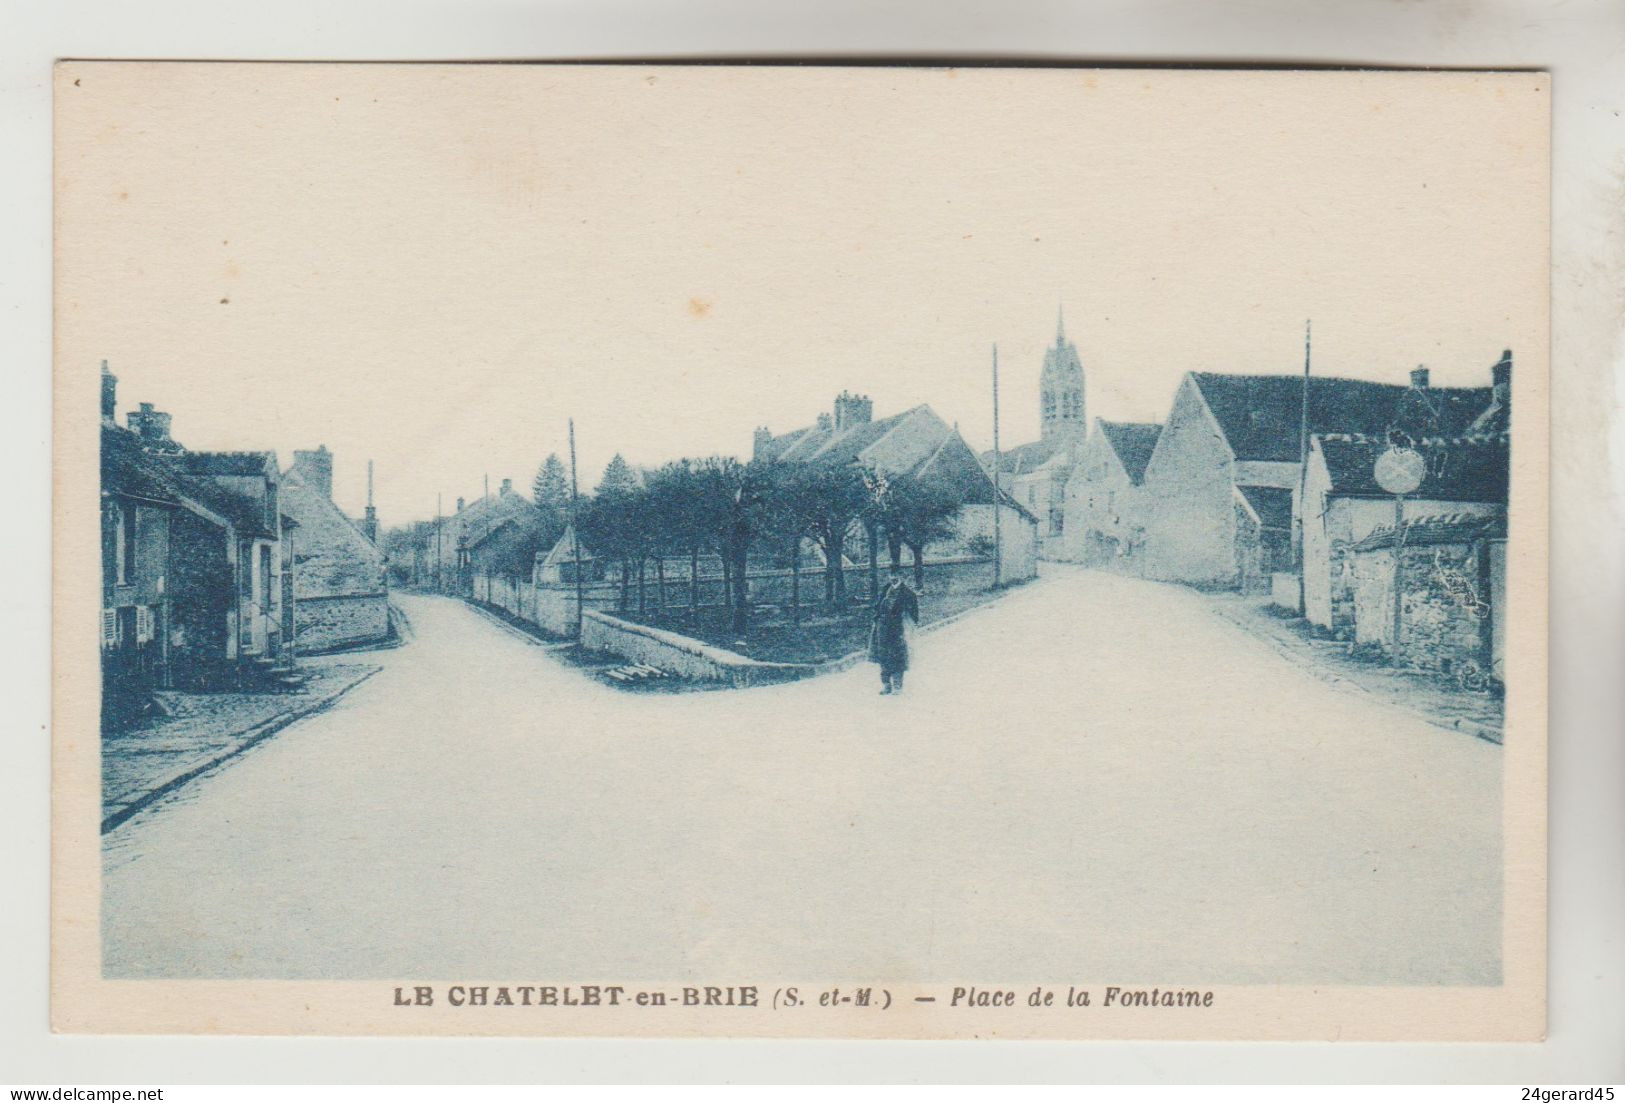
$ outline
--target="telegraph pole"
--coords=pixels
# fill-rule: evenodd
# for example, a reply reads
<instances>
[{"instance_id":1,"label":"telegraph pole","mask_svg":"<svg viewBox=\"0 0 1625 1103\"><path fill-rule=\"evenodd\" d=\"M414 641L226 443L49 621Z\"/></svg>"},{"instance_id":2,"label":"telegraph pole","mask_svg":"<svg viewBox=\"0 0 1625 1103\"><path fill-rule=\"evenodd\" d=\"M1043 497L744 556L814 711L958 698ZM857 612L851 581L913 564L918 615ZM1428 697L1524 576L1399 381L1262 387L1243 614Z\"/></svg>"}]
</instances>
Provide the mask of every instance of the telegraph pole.
<instances>
[{"instance_id":1,"label":"telegraph pole","mask_svg":"<svg viewBox=\"0 0 1625 1103\"><path fill-rule=\"evenodd\" d=\"M1000 478L1002 464L999 437L999 399L997 346L995 342L992 348L993 449L994 455L993 481L994 485L993 508L995 553L994 558L994 589L1001 583L1002 534L1001 516L1002 512L1002 493Z\"/></svg>"},{"instance_id":2,"label":"telegraph pole","mask_svg":"<svg viewBox=\"0 0 1625 1103\"><path fill-rule=\"evenodd\" d=\"M584 602L584 587L581 566L580 544L578 525L578 490L576 448L573 418L568 420L568 433L571 479L571 501L570 518L577 607L576 634L578 645L581 638Z\"/></svg>"},{"instance_id":3,"label":"telegraph pole","mask_svg":"<svg viewBox=\"0 0 1625 1103\"><path fill-rule=\"evenodd\" d=\"M437 492L437 500L435 526L435 544L436 552L434 576L436 593L442 592L442 495Z\"/></svg>"}]
</instances>

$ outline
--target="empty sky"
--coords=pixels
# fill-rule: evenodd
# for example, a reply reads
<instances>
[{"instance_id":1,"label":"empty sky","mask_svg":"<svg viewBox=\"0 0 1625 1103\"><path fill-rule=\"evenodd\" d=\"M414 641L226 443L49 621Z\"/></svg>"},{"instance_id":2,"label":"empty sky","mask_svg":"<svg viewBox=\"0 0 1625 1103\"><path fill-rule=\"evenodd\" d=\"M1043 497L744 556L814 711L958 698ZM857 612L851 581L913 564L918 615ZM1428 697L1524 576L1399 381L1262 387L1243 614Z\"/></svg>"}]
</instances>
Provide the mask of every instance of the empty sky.
<instances>
[{"instance_id":1,"label":"empty sky","mask_svg":"<svg viewBox=\"0 0 1625 1103\"><path fill-rule=\"evenodd\" d=\"M871 394L879 417L925 401L980 448L990 445L989 346L1000 343L1004 443L1037 436L1037 376L1060 302L1086 368L1090 416L1160 421L1181 373L1190 370L1300 372L1305 318L1313 318L1315 372L1399 381L1424 362L1438 385L1483 385L1501 348L1513 347L1521 370L1545 370L1547 81L1531 75L1222 73L1119 71L653 67L82 64L63 66L58 75L58 397L93 408L97 364L105 357L121 380L120 413L143 399L175 414L175 436L192 448L333 449L338 502L359 512L369 457L377 462L377 502L386 525L425 516L506 476L525 486L548 451L566 452L565 418L575 417L585 489L616 450L645 465L687 454L748 453L755 425L782 431L809 423L842 388Z\"/></svg>"}]
</instances>

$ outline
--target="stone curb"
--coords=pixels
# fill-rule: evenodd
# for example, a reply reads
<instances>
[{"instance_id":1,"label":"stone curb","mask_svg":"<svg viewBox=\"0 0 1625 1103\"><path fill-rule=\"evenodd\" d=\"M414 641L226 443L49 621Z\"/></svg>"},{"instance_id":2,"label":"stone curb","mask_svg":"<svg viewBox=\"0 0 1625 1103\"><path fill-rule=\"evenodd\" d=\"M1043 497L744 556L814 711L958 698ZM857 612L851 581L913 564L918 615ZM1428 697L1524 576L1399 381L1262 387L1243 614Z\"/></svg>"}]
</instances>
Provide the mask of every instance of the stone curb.
<instances>
[{"instance_id":1,"label":"stone curb","mask_svg":"<svg viewBox=\"0 0 1625 1103\"><path fill-rule=\"evenodd\" d=\"M108 834L140 812L191 781L235 757L296 722L316 714L330 707L346 694L381 671L383 667L375 667L354 681L303 708L278 714L233 736L240 740L198 766L190 767L160 782L132 801L103 818L100 829L102 835Z\"/></svg>"},{"instance_id":2,"label":"stone curb","mask_svg":"<svg viewBox=\"0 0 1625 1103\"><path fill-rule=\"evenodd\" d=\"M1208 601L1206 605L1223 619L1264 643L1284 657L1293 661L1294 665L1324 683L1348 692L1356 692L1387 701L1413 714L1431 725L1446 731L1463 733L1499 745L1503 744L1503 729L1458 717L1452 720L1446 720L1402 702L1349 678L1311 662L1303 662L1304 655L1271 634L1260 630L1246 618L1216 602Z\"/></svg>"}]
</instances>

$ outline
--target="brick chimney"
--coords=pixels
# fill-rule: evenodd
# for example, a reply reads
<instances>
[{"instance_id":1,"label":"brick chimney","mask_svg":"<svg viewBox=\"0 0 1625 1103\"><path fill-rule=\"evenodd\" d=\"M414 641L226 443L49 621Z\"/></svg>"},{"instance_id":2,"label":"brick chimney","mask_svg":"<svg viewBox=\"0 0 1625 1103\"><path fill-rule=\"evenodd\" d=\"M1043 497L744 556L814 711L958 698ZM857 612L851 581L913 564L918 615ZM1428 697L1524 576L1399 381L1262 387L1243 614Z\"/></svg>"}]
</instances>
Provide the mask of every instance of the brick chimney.
<instances>
[{"instance_id":1,"label":"brick chimney","mask_svg":"<svg viewBox=\"0 0 1625 1103\"><path fill-rule=\"evenodd\" d=\"M101 363L101 416L104 421L112 423L116 421L116 410L117 378L109 369L108 361L104 359Z\"/></svg>"},{"instance_id":2,"label":"brick chimney","mask_svg":"<svg viewBox=\"0 0 1625 1103\"><path fill-rule=\"evenodd\" d=\"M1425 389L1429 388L1430 372L1425 366L1419 365L1410 372L1410 386L1415 389Z\"/></svg>"},{"instance_id":3,"label":"brick chimney","mask_svg":"<svg viewBox=\"0 0 1625 1103\"><path fill-rule=\"evenodd\" d=\"M296 450L293 454L294 458L293 467L294 472L306 486L330 499L332 495L332 455L323 444L315 450Z\"/></svg>"},{"instance_id":4,"label":"brick chimney","mask_svg":"<svg viewBox=\"0 0 1625 1103\"><path fill-rule=\"evenodd\" d=\"M830 413L825 412L817 415L816 422L817 429L824 431L828 431L832 429L833 425L833 420Z\"/></svg>"},{"instance_id":5,"label":"brick chimney","mask_svg":"<svg viewBox=\"0 0 1625 1103\"><path fill-rule=\"evenodd\" d=\"M1497 403L1503 406L1509 406L1511 399L1511 380L1513 359L1511 349L1503 351L1499 360L1492 368L1491 378L1494 398Z\"/></svg>"},{"instance_id":6,"label":"brick chimney","mask_svg":"<svg viewBox=\"0 0 1625 1103\"><path fill-rule=\"evenodd\" d=\"M766 426L755 428L753 439L753 458L761 458L766 448L772 443L772 433Z\"/></svg>"},{"instance_id":7,"label":"brick chimney","mask_svg":"<svg viewBox=\"0 0 1625 1103\"><path fill-rule=\"evenodd\" d=\"M844 390L834 401L834 428L837 432L863 424L869 423L872 419L872 403L868 396L851 394Z\"/></svg>"},{"instance_id":8,"label":"brick chimney","mask_svg":"<svg viewBox=\"0 0 1625 1103\"><path fill-rule=\"evenodd\" d=\"M155 410L154 405L148 401L139 404L138 410L129 412L127 416L128 427L139 435L144 445L151 446L167 444L170 440L171 414Z\"/></svg>"},{"instance_id":9,"label":"brick chimney","mask_svg":"<svg viewBox=\"0 0 1625 1103\"><path fill-rule=\"evenodd\" d=\"M512 482L512 478L503 478L500 485L499 496L503 498L510 497L513 493Z\"/></svg>"}]
</instances>

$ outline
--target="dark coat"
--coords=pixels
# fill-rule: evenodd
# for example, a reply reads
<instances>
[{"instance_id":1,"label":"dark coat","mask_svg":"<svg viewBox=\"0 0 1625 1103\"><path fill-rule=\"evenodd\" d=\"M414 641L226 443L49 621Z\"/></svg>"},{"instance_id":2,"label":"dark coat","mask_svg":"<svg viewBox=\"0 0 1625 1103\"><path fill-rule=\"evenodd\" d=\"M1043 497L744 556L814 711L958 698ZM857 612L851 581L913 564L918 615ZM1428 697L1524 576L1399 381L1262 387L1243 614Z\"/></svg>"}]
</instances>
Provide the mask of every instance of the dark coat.
<instances>
[{"instance_id":1,"label":"dark coat","mask_svg":"<svg viewBox=\"0 0 1625 1103\"><path fill-rule=\"evenodd\" d=\"M904 630L904 616L918 624L919 618L918 596L908 585L899 581L884 588L874 606L874 617L869 646L869 661L880 664L884 671L902 672L908 668L908 648Z\"/></svg>"}]
</instances>

